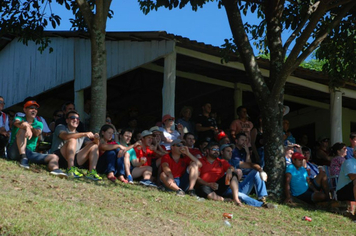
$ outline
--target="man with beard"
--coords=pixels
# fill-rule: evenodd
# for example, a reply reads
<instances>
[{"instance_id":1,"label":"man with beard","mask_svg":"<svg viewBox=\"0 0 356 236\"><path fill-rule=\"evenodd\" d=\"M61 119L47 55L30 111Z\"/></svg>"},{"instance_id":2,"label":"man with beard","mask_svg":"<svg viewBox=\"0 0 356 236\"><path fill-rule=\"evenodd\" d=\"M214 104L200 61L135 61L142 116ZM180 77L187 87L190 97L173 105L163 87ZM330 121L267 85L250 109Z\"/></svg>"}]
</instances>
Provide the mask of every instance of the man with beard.
<instances>
[{"instance_id":1,"label":"man with beard","mask_svg":"<svg viewBox=\"0 0 356 236\"><path fill-rule=\"evenodd\" d=\"M226 190L230 187L232 191L232 199L234 203L238 206L242 206L242 204L238 197L238 180L233 167L225 160L219 158L219 147L217 143L211 142L208 146L207 152L207 156L200 159L202 166L200 169L200 175L197 181L198 186L196 188L198 196L218 201L224 201L228 200L222 197Z\"/></svg>"}]
</instances>

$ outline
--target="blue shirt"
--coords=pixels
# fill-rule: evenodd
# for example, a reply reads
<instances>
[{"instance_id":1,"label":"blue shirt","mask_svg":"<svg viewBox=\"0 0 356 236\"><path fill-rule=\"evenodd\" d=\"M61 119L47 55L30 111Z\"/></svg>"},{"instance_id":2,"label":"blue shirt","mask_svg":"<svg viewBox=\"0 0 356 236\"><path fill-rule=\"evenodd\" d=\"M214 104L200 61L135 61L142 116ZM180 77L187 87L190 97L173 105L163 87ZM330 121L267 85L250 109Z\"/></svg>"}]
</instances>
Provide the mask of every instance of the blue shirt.
<instances>
[{"instance_id":1,"label":"blue shirt","mask_svg":"<svg viewBox=\"0 0 356 236\"><path fill-rule=\"evenodd\" d=\"M347 147L347 156L346 154L345 159L352 159L354 157L353 154L354 149L351 147Z\"/></svg>"},{"instance_id":2,"label":"blue shirt","mask_svg":"<svg viewBox=\"0 0 356 236\"><path fill-rule=\"evenodd\" d=\"M245 162L246 160L246 155L247 155L245 150L243 147L241 150L236 147L232 152L232 156L231 160L237 160Z\"/></svg>"},{"instance_id":3,"label":"blue shirt","mask_svg":"<svg viewBox=\"0 0 356 236\"><path fill-rule=\"evenodd\" d=\"M294 165L295 164L290 164L292 165L288 165L286 169L286 173L290 173L291 174L291 178L290 185L292 196L298 196L302 194L307 191L309 187L308 184L307 180L308 174L305 168L304 167L300 167L298 170Z\"/></svg>"},{"instance_id":4,"label":"blue shirt","mask_svg":"<svg viewBox=\"0 0 356 236\"><path fill-rule=\"evenodd\" d=\"M352 181L349 177L348 174L356 174L356 160L355 158L351 158L344 161L345 162L341 165L341 169L340 171L336 189L337 191L341 189L351 182Z\"/></svg>"}]
</instances>

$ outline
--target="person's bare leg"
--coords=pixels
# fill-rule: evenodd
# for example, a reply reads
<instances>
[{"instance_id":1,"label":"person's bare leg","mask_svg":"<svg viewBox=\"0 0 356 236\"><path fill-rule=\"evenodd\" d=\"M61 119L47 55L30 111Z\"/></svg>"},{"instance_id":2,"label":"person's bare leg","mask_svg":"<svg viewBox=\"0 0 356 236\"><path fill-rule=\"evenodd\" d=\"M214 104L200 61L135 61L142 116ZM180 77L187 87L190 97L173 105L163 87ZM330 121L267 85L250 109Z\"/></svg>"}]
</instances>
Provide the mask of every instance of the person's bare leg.
<instances>
[{"instance_id":1,"label":"person's bare leg","mask_svg":"<svg viewBox=\"0 0 356 236\"><path fill-rule=\"evenodd\" d=\"M165 186L170 189L176 191L180 189L176 184L174 180L175 179L173 179L169 177L163 172L162 172L160 176L160 179Z\"/></svg>"},{"instance_id":2,"label":"person's bare leg","mask_svg":"<svg viewBox=\"0 0 356 236\"><path fill-rule=\"evenodd\" d=\"M91 169L96 169L96 165L98 160L98 145L93 143L90 143L80 150L77 154L77 159L78 165L83 165L88 159L89 161L89 171L93 170Z\"/></svg>"},{"instance_id":3,"label":"person's bare leg","mask_svg":"<svg viewBox=\"0 0 356 236\"><path fill-rule=\"evenodd\" d=\"M68 168L74 166L75 150L76 152L77 140L75 139L69 139L62 147L60 150L60 151L62 155L66 160L68 164Z\"/></svg>"},{"instance_id":4,"label":"person's bare leg","mask_svg":"<svg viewBox=\"0 0 356 236\"><path fill-rule=\"evenodd\" d=\"M59 169L58 163L59 159L59 157L57 155L53 154L48 154L46 158L45 157L45 162L48 163L48 170L51 171L55 169Z\"/></svg>"},{"instance_id":5,"label":"person's bare leg","mask_svg":"<svg viewBox=\"0 0 356 236\"><path fill-rule=\"evenodd\" d=\"M152 174L152 167L148 166L140 166L142 167L137 167L133 169L132 173L132 177L135 178L141 177L141 176L146 180L151 178Z\"/></svg>"},{"instance_id":6,"label":"person's bare leg","mask_svg":"<svg viewBox=\"0 0 356 236\"><path fill-rule=\"evenodd\" d=\"M234 201L236 205L241 206L242 206L242 204L238 197L238 181L236 177L237 176L233 176L233 177L230 182L230 187L232 191L233 198L233 202Z\"/></svg>"},{"instance_id":7,"label":"person's bare leg","mask_svg":"<svg viewBox=\"0 0 356 236\"><path fill-rule=\"evenodd\" d=\"M26 152L27 138L25 136L25 132L27 132L23 129L19 129L16 135L16 141L20 156L21 154L25 154Z\"/></svg>"},{"instance_id":8,"label":"person's bare leg","mask_svg":"<svg viewBox=\"0 0 356 236\"><path fill-rule=\"evenodd\" d=\"M127 176L131 175L130 166L131 168L130 159L130 155L127 151L124 155L124 165L126 176Z\"/></svg>"},{"instance_id":9,"label":"person's bare leg","mask_svg":"<svg viewBox=\"0 0 356 236\"><path fill-rule=\"evenodd\" d=\"M188 165L189 175L189 189L187 190L193 190L199 175L199 171L198 166L195 162L193 163L191 163L189 167Z\"/></svg>"},{"instance_id":10,"label":"person's bare leg","mask_svg":"<svg viewBox=\"0 0 356 236\"><path fill-rule=\"evenodd\" d=\"M211 192L211 193L207 195L207 198L212 200L219 201L224 201L224 198L218 195L214 192Z\"/></svg>"}]
</instances>

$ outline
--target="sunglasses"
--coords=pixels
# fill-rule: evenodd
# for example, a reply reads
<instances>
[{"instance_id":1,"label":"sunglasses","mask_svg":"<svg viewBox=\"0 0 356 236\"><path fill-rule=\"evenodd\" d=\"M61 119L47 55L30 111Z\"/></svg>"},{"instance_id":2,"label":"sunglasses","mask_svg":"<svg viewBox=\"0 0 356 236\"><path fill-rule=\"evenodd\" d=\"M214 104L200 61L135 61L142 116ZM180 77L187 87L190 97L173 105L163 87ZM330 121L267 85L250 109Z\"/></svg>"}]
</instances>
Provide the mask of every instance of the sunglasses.
<instances>
[{"instance_id":1,"label":"sunglasses","mask_svg":"<svg viewBox=\"0 0 356 236\"><path fill-rule=\"evenodd\" d=\"M72 120L77 119L79 122L80 118L76 116L69 116L71 117L67 117Z\"/></svg>"},{"instance_id":2,"label":"sunglasses","mask_svg":"<svg viewBox=\"0 0 356 236\"><path fill-rule=\"evenodd\" d=\"M170 118L166 120L170 121L174 121L174 119L172 118Z\"/></svg>"},{"instance_id":3,"label":"sunglasses","mask_svg":"<svg viewBox=\"0 0 356 236\"><path fill-rule=\"evenodd\" d=\"M0 101L0 104L4 104L5 106L5 102L4 101Z\"/></svg>"},{"instance_id":4,"label":"sunglasses","mask_svg":"<svg viewBox=\"0 0 356 236\"><path fill-rule=\"evenodd\" d=\"M178 143L178 144L173 145L177 147L182 147L184 145L182 143Z\"/></svg>"},{"instance_id":5,"label":"sunglasses","mask_svg":"<svg viewBox=\"0 0 356 236\"><path fill-rule=\"evenodd\" d=\"M217 151L218 153L219 149L220 148L212 148L209 150L216 151Z\"/></svg>"},{"instance_id":6,"label":"sunglasses","mask_svg":"<svg viewBox=\"0 0 356 236\"><path fill-rule=\"evenodd\" d=\"M33 109L38 110L38 107L34 106L30 106L26 108L29 109Z\"/></svg>"},{"instance_id":7,"label":"sunglasses","mask_svg":"<svg viewBox=\"0 0 356 236\"><path fill-rule=\"evenodd\" d=\"M64 116L61 114L57 114L56 117L62 118Z\"/></svg>"}]
</instances>

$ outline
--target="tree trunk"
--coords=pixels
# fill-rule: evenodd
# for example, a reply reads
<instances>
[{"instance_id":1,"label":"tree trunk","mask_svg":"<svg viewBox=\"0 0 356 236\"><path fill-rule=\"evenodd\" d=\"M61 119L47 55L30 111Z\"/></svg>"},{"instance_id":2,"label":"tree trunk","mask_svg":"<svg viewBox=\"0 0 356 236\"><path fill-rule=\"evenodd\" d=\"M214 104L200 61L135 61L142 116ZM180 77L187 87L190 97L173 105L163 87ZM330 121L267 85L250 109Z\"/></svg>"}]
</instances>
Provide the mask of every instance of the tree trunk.
<instances>
[{"instance_id":1,"label":"tree trunk","mask_svg":"<svg viewBox=\"0 0 356 236\"><path fill-rule=\"evenodd\" d=\"M278 102L268 100L259 105L261 112L263 121L263 139L265 142L264 146L265 158L265 166L264 168L268 175L267 187L269 196L273 199L277 200L281 200L284 196L284 192L285 162L283 140L282 124L283 112L283 105Z\"/></svg>"},{"instance_id":2,"label":"tree trunk","mask_svg":"<svg viewBox=\"0 0 356 236\"><path fill-rule=\"evenodd\" d=\"M107 63L106 52L105 35L105 31L98 30L94 28L91 32L91 63L92 61L91 70L92 74L91 83L91 111L90 131L95 132L99 132L102 125L105 124L106 113L107 93Z\"/></svg>"}]
</instances>

